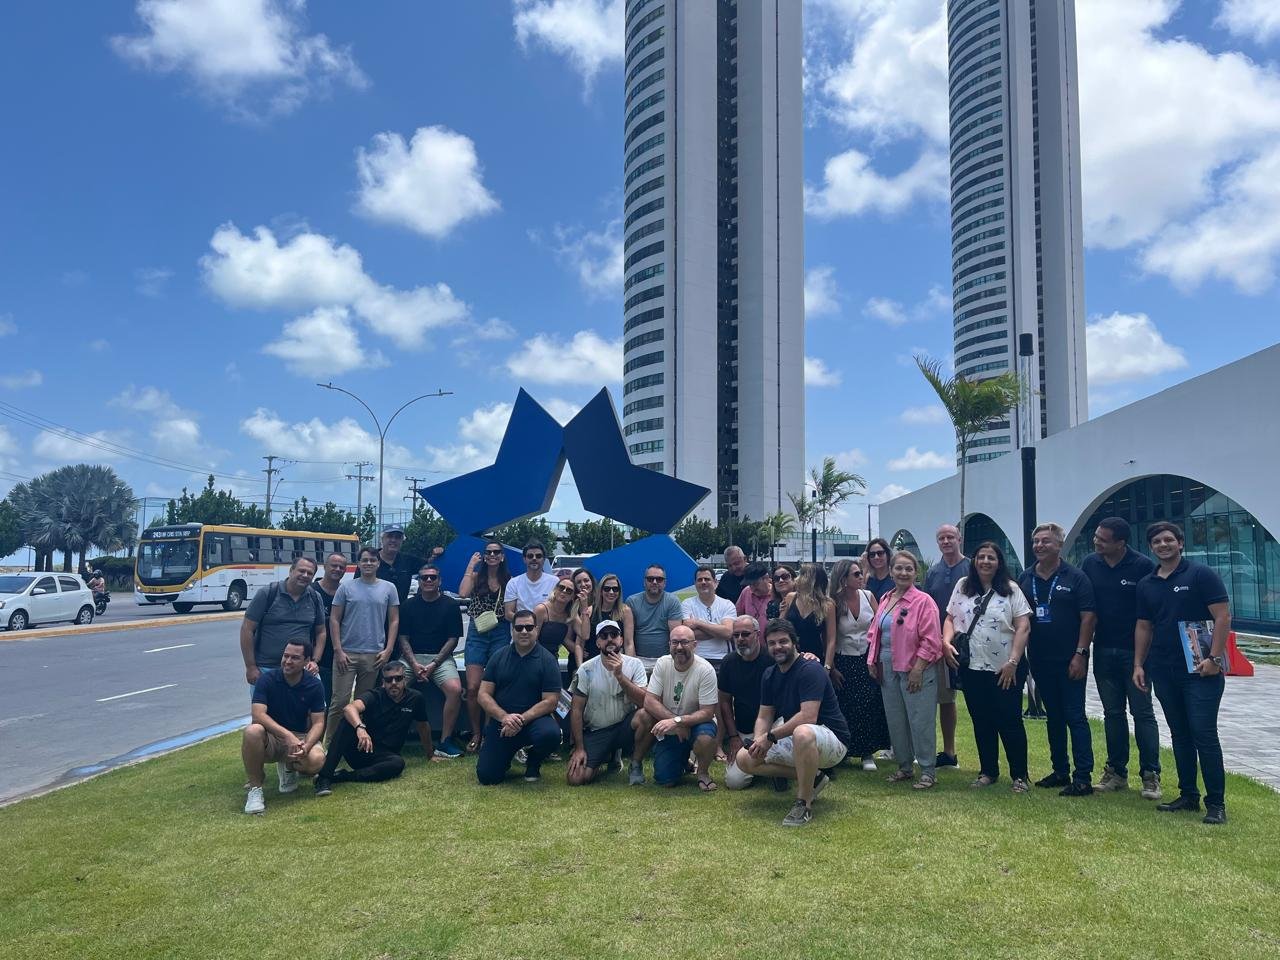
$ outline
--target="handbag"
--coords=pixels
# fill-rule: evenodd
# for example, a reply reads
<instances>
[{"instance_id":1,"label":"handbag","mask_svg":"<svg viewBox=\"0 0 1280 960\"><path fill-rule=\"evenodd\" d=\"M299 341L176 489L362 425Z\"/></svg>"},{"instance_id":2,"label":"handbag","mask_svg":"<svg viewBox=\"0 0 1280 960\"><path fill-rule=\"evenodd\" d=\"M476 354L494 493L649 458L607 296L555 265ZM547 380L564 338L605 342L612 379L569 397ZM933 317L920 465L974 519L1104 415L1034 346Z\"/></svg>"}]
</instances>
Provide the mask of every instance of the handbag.
<instances>
[{"instance_id":1,"label":"handbag","mask_svg":"<svg viewBox=\"0 0 1280 960\"><path fill-rule=\"evenodd\" d=\"M955 649L959 669L967 669L971 661L971 654L969 638L971 632L985 612L988 604L995 591L993 587L983 597L976 608L972 617L969 630L958 632L953 635L952 645Z\"/></svg>"},{"instance_id":2,"label":"handbag","mask_svg":"<svg viewBox=\"0 0 1280 960\"><path fill-rule=\"evenodd\" d=\"M498 624L498 618L495 611L488 610L481 613L474 618L474 626L479 633L487 633L495 628Z\"/></svg>"}]
</instances>

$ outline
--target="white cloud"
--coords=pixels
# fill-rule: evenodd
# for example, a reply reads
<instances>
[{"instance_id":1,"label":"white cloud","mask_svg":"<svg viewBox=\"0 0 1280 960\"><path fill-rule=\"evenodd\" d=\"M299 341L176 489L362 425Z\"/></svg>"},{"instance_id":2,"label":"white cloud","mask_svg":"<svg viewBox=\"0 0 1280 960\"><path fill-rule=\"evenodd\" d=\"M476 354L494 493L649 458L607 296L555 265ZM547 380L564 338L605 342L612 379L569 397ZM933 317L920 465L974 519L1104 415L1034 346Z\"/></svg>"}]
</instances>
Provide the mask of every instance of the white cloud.
<instances>
[{"instance_id":1,"label":"white cloud","mask_svg":"<svg viewBox=\"0 0 1280 960\"><path fill-rule=\"evenodd\" d=\"M822 186L807 185L805 193L805 211L821 219L875 212L886 215L899 213L918 200L942 200L948 196L949 186L946 155L938 150L930 149L923 152L911 166L895 174L886 176L873 169L869 155L857 149L850 149L826 160Z\"/></svg>"},{"instance_id":2,"label":"white cloud","mask_svg":"<svg viewBox=\"0 0 1280 960\"><path fill-rule=\"evenodd\" d=\"M131 384L109 401L109 405L119 407L130 411L164 417L182 416L182 412L169 393L153 386L146 386L139 388Z\"/></svg>"},{"instance_id":3,"label":"white cloud","mask_svg":"<svg viewBox=\"0 0 1280 960\"><path fill-rule=\"evenodd\" d=\"M834 275L835 268L830 266L818 266L810 269L805 273L804 293L805 317L835 313L839 311L838 291Z\"/></svg>"},{"instance_id":4,"label":"white cloud","mask_svg":"<svg viewBox=\"0 0 1280 960\"><path fill-rule=\"evenodd\" d=\"M137 293L149 298L159 298L163 293L165 285L173 275L173 271L168 269L147 267L138 269L134 271Z\"/></svg>"},{"instance_id":5,"label":"white cloud","mask_svg":"<svg viewBox=\"0 0 1280 960\"><path fill-rule=\"evenodd\" d=\"M517 39L523 49L535 42L566 58L583 77L586 90L590 89L596 75L603 67L622 60L624 49L624 0L516 0L514 22Z\"/></svg>"},{"instance_id":6,"label":"white cloud","mask_svg":"<svg viewBox=\"0 0 1280 960\"><path fill-rule=\"evenodd\" d=\"M509 373L522 380L550 384L581 384L597 386L621 380L623 359L622 339L606 341L593 331L578 331L566 344L546 334L537 334L517 353L506 359L505 366Z\"/></svg>"},{"instance_id":7,"label":"white cloud","mask_svg":"<svg viewBox=\"0 0 1280 960\"><path fill-rule=\"evenodd\" d=\"M489 341L512 339L516 336L516 330L511 324L499 318L491 318L473 329L470 335L477 339Z\"/></svg>"},{"instance_id":8,"label":"white cloud","mask_svg":"<svg viewBox=\"0 0 1280 960\"><path fill-rule=\"evenodd\" d=\"M160 453L194 450L200 446L201 438L198 421L190 417L177 417L155 425L151 432L152 438L161 448Z\"/></svg>"},{"instance_id":9,"label":"white cloud","mask_svg":"<svg viewBox=\"0 0 1280 960\"><path fill-rule=\"evenodd\" d=\"M864 452L860 449L856 448L837 453L833 455L836 466L843 470L854 470L867 464L868 459Z\"/></svg>"},{"instance_id":10,"label":"white cloud","mask_svg":"<svg viewBox=\"0 0 1280 960\"><path fill-rule=\"evenodd\" d=\"M902 304L896 300L880 297L874 297L869 299L863 309L864 315L893 327L904 325L910 320Z\"/></svg>"},{"instance_id":11,"label":"white cloud","mask_svg":"<svg viewBox=\"0 0 1280 960\"><path fill-rule=\"evenodd\" d=\"M356 208L358 212L374 220L401 226L436 239L443 238L463 221L499 210L499 202L484 186L474 143L470 138L441 126L418 127L408 144L400 134L392 132L376 133L369 149L357 149L356 161L360 188Z\"/></svg>"},{"instance_id":12,"label":"white cloud","mask_svg":"<svg viewBox=\"0 0 1280 960\"><path fill-rule=\"evenodd\" d=\"M1223 0L1217 23L1238 37L1252 39L1259 43L1266 43L1280 37L1280 7L1272 0Z\"/></svg>"},{"instance_id":13,"label":"white cloud","mask_svg":"<svg viewBox=\"0 0 1280 960\"><path fill-rule=\"evenodd\" d=\"M1089 383L1093 386L1143 379L1186 367L1188 362L1182 350L1166 342L1150 318L1145 313L1125 314L1117 312L1105 317L1096 317L1086 325L1086 337Z\"/></svg>"},{"instance_id":14,"label":"white cloud","mask_svg":"<svg viewBox=\"0 0 1280 960\"><path fill-rule=\"evenodd\" d=\"M905 423L925 425L926 424L945 424L949 423L948 415L944 407L938 404L916 407L910 407L902 411L899 416L900 420Z\"/></svg>"},{"instance_id":15,"label":"white cloud","mask_svg":"<svg viewBox=\"0 0 1280 960\"><path fill-rule=\"evenodd\" d=\"M312 92L324 91L335 79L361 89L368 83L347 48L335 48L324 34L306 34L304 20L306 0L138 0L135 10L145 29L141 34L111 37L112 48L123 58L156 73L187 73L206 96L244 117L287 113L299 106Z\"/></svg>"},{"instance_id":16,"label":"white cloud","mask_svg":"<svg viewBox=\"0 0 1280 960\"><path fill-rule=\"evenodd\" d=\"M28 370L24 372L0 376L0 387L11 390L26 389L40 386L43 382L43 376L41 372L36 370Z\"/></svg>"},{"instance_id":17,"label":"white cloud","mask_svg":"<svg viewBox=\"0 0 1280 960\"><path fill-rule=\"evenodd\" d=\"M621 217L610 221L602 231L588 231L575 227L566 227L558 224L553 227L551 245L558 259L575 273L583 290L593 299L618 297L622 293L624 278L624 242ZM531 231L531 238L536 242L542 243L541 234Z\"/></svg>"},{"instance_id":18,"label":"white cloud","mask_svg":"<svg viewBox=\"0 0 1280 960\"><path fill-rule=\"evenodd\" d=\"M334 376L358 369L369 369L387 365L387 360L377 350L369 353L360 344L358 333L350 321L348 309L341 307L321 307L308 314L287 322L282 331L280 338L267 344L262 348L263 352L283 359L291 370L299 374L311 376Z\"/></svg>"},{"instance_id":19,"label":"white cloud","mask_svg":"<svg viewBox=\"0 0 1280 960\"><path fill-rule=\"evenodd\" d=\"M840 372L829 369L822 359L806 356L804 360L804 375L805 385L809 387L826 387L837 386L843 381Z\"/></svg>"},{"instance_id":20,"label":"white cloud","mask_svg":"<svg viewBox=\"0 0 1280 960\"><path fill-rule=\"evenodd\" d=\"M379 448L378 436L365 429L353 417L345 417L335 422L326 422L317 417L304 421L290 423L268 408L260 407L239 425L241 432L257 442L262 449L286 458L306 460L326 460L354 463L362 459L377 464ZM398 445L388 443L385 453L387 462L411 463L414 459L409 451Z\"/></svg>"},{"instance_id":21,"label":"white cloud","mask_svg":"<svg viewBox=\"0 0 1280 960\"><path fill-rule=\"evenodd\" d=\"M85 461L94 463L115 461L121 458L121 454L61 435L42 430L33 441L32 450L36 457L57 463ZM123 436L107 431L98 431L87 435L101 441L118 443L123 441Z\"/></svg>"},{"instance_id":22,"label":"white cloud","mask_svg":"<svg viewBox=\"0 0 1280 960\"><path fill-rule=\"evenodd\" d=\"M883 487L876 493L871 496L872 501L878 504L903 496L911 492L910 488L894 483L889 483Z\"/></svg>"},{"instance_id":23,"label":"white cloud","mask_svg":"<svg viewBox=\"0 0 1280 960\"><path fill-rule=\"evenodd\" d=\"M950 296L937 286L932 286L923 299L909 307L894 299L883 297L871 297L863 307L863 315L893 327L901 326L913 321L928 321L951 310L952 302Z\"/></svg>"},{"instance_id":24,"label":"white cloud","mask_svg":"<svg viewBox=\"0 0 1280 960\"><path fill-rule=\"evenodd\" d=\"M151 436L165 454L177 452L188 453L195 451L201 447L200 427L196 415L178 405L168 392L153 386L138 387L131 384L119 394L108 401L109 405L145 416L152 423Z\"/></svg>"},{"instance_id":25,"label":"white cloud","mask_svg":"<svg viewBox=\"0 0 1280 960\"><path fill-rule=\"evenodd\" d=\"M462 322L470 311L443 282L406 291L378 284L365 272L360 254L354 248L317 233L301 232L281 244L270 229L259 225L250 236L241 233L233 224L226 224L216 230L209 244L213 251L200 259L206 285L217 295L232 305L262 309L348 307L375 331L392 339L397 346L409 350L423 346L429 330Z\"/></svg>"},{"instance_id":26,"label":"white cloud","mask_svg":"<svg viewBox=\"0 0 1280 960\"><path fill-rule=\"evenodd\" d=\"M901 457L890 460L887 465L889 470L896 471L945 469L954 466L954 458L949 458L943 454L933 451L920 451L914 446L910 446Z\"/></svg>"},{"instance_id":27,"label":"white cloud","mask_svg":"<svg viewBox=\"0 0 1280 960\"><path fill-rule=\"evenodd\" d=\"M6 313L0 315L0 337L4 337L16 333L17 327L13 320L12 314Z\"/></svg>"},{"instance_id":28,"label":"white cloud","mask_svg":"<svg viewBox=\"0 0 1280 960\"><path fill-rule=\"evenodd\" d=\"M458 420L458 444L440 447L428 445L426 449L431 469L455 473L470 471L492 463L507 427L513 407L510 402L499 402L479 408ZM562 426L577 413L580 408L566 401L553 398L541 404Z\"/></svg>"}]
</instances>

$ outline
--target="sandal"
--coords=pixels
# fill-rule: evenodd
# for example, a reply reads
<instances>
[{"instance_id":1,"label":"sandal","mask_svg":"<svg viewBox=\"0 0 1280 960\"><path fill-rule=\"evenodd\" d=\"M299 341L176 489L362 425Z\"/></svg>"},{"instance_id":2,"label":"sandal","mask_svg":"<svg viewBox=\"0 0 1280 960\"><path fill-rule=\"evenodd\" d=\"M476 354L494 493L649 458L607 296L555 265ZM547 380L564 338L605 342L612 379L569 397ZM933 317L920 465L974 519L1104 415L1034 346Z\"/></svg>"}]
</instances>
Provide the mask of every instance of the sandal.
<instances>
[{"instance_id":1,"label":"sandal","mask_svg":"<svg viewBox=\"0 0 1280 960\"><path fill-rule=\"evenodd\" d=\"M1025 794L1029 792L1030 786L1027 779L1014 779L1011 788L1013 793L1018 794Z\"/></svg>"},{"instance_id":2,"label":"sandal","mask_svg":"<svg viewBox=\"0 0 1280 960\"><path fill-rule=\"evenodd\" d=\"M887 782L894 783L904 782L913 778L913 774L911 771L899 769L886 778Z\"/></svg>"},{"instance_id":3,"label":"sandal","mask_svg":"<svg viewBox=\"0 0 1280 960\"><path fill-rule=\"evenodd\" d=\"M992 777L985 774L982 774L973 781L970 785L971 788L983 788L991 786L995 783L995 778Z\"/></svg>"},{"instance_id":4,"label":"sandal","mask_svg":"<svg viewBox=\"0 0 1280 960\"><path fill-rule=\"evenodd\" d=\"M712 792L717 789L717 785L713 779L708 775L698 776L698 786L702 792Z\"/></svg>"},{"instance_id":5,"label":"sandal","mask_svg":"<svg viewBox=\"0 0 1280 960\"><path fill-rule=\"evenodd\" d=\"M934 776L930 775L923 775L912 785L914 790L925 790L933 788L936 784L936 780Z\"/></svg>"}]
</instances>

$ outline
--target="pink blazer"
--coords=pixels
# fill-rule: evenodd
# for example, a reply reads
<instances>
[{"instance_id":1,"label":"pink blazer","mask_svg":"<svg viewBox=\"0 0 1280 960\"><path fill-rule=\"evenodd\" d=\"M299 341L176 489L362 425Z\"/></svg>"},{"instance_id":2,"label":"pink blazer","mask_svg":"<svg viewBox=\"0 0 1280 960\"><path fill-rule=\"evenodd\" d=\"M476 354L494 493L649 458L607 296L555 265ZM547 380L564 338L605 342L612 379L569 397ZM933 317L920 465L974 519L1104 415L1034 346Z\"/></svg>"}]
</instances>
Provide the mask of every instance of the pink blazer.
<instances>
[{"instance_id":1,"label":"pink blazer","mask_svg":"<svg viewBox=\"0 0 1280 960\"><path fill-rule=\"evenodd\" d=\"M913 586L896 605L891 602L893 591L886 593L879 604L868 633L868 664L879 663L881 641L880 621L885 612L892 606L894 611L891 626L893 670L907 672L916 657L932 664L942 657L942 644L938 610L935 601L926 593ZM905 607L906 614L900 625L900 607Z\"/></svg>"}]
</instances>

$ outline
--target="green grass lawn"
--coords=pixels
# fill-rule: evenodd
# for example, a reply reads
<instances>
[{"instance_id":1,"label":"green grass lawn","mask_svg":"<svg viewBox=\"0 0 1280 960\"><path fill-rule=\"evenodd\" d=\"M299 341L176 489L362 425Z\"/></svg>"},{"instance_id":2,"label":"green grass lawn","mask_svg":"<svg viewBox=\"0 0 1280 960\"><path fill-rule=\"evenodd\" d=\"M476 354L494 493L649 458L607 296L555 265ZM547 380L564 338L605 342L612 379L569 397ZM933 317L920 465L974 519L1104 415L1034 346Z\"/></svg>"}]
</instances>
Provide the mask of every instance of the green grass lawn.
<instances>
[{"instance_id":1,"label":"green grass lawn","mask_svg":"<svg viewBox=\"0 0 1280 960\"><path fill-rule=\"evenodd\" d=\"M754 958L781 960L800 957L1245 958L1280 958L1280 795L1240 777L1230 777L1227 827L1209 828L1187 815L1158 815L1135 791L1071 800L1041 789L1021 798L1010 793L1007 778L983 793L968 790L975 756L961 709L961 769L943 771L939 788L924 794L884 783L884 775L844 768L817 804L812 825L793 831L779 827L792 799L763 786L741 793L627 787L624 778L576 790L563 785L564 764L547 764L542 783L479 788L471 760L425 763L416 749L403 779L385 785L338 785L330 798L316 799L307 783L292 797L278 797L269 765L266 816L244 816L237 734L0 810L5 856L0 898L0 956L38 958L392 958L431 957ZM1029 724L1035 777L1046 772L1043 724Z\"/></svg>"}]
</instances>

